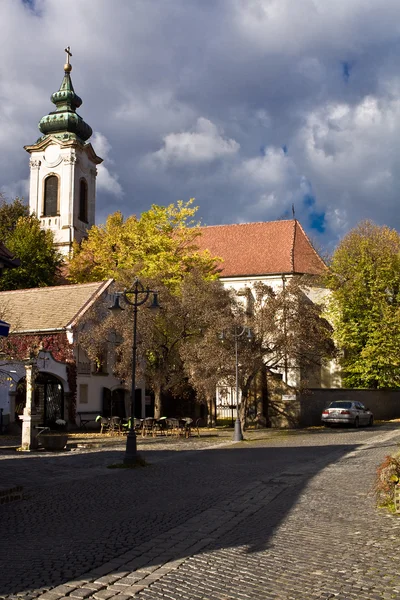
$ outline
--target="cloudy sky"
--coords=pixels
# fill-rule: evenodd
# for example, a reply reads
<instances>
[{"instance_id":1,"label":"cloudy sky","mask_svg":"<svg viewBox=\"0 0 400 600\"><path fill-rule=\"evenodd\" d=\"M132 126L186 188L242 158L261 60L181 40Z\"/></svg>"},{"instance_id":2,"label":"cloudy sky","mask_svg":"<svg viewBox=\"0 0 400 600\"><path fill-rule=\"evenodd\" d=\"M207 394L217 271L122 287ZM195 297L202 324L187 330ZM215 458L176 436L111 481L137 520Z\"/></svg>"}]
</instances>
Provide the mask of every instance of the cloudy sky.
<instances>
[{"instance_id":1,"label":"cloudy sky","mask_svg":"<svg viewBox=\"0 0 400 600\"><path fill-rule=\"evenodd\" d=\"M74 89L84 100L79 112L95 131L91 140L97 153L105 159L98 176L97 223L103 223L107 214L119 209L126 215L147 210L152 203L164 204L195 196L202 222L206 225L291 218L294 203L296 216L314 240L328 248L359 220L368 218L400 229L400 0L68 0L0 0L0 189L9 199L18 194L27 197L28 157L22 146L34 143L39 136L37 122L53 108L48 96L59 88L62 79L66 45L71 45Z\"/></svg>"}]
</instances>

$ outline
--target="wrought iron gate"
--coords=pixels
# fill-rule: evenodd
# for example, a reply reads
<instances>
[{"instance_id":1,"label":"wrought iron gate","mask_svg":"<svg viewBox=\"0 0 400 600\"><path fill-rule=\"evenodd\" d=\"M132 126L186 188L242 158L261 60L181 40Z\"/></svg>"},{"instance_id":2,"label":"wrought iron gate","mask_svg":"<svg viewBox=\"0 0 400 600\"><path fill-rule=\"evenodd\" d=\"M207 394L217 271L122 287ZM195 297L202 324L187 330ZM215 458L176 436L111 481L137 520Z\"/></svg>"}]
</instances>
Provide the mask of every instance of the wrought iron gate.
<instances>
[{"instance_id":1,"label":"wrought iron gate","mask_svg":"<svg viewBox=\"0 0 400 600\"><path fill-rule=\"evenodd\" d=\"M41 424L52 427L57 419L64 419L64 393L63 386L60 380L51 374L42 372L37 375L34 384L34 402L37 414L41 416ZM22 414L26 401L26 387L25 378L19 381L17 388L16 403L16 415Z\"/></svg>"}]
</instances>

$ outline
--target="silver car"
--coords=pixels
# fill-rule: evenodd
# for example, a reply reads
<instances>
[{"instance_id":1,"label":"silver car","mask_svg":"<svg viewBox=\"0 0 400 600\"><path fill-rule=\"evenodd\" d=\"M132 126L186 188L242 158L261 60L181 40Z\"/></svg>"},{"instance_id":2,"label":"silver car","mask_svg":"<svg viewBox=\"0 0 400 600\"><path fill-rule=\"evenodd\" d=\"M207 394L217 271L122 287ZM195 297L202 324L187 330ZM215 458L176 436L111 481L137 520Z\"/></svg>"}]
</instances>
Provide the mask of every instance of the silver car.
<instances>
[{"instance_id":1,"label":"silver car","mask_svg":"<svg viewBox=\"0 0 400 600\"><path fill-rule=\"evenodd\" d=\"M322 421L326 426L333 425L343 425L347 424L356 427L364 425L369 426L373 426L373 415L371 411L364 406L361 402L344 400L332 401L327 408L322 413Z\"/></svg>"}]
</instances>

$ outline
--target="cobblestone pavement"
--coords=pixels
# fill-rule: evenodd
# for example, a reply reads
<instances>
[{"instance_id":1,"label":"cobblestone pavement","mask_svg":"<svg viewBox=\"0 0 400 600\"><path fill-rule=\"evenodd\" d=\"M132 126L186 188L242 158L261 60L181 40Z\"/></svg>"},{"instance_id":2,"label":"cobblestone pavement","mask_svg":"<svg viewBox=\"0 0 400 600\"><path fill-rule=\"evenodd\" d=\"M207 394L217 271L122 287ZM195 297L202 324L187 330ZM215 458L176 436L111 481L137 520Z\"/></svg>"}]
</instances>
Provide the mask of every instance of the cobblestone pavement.
<instances>
[{"instance_id":1,"label":"cobblestone pavement","mask_svg":"<svg viewBox=\"0 0 400 600\"><path fill-rule=\"evenodd\" d=\"M400 555L398 548L400 521L397 516L376 510L371 490L376 467L386 454L396 451L400 430L395 426L362 430L322 430L274 435L264 431L250 436L251 440L235 445L223 440L193 438L185 443L141 442L141 455L152 465L142 469L105 469L106 465L121 459L121 449L109 447L50 456L0 454L0 476L24 485L26 499L0 508L1 539L0 546L0 598L37 598L49 600L89 598L95 600L160 600L226 600L241 599L312 600L332 598L366 600L400 598Z\"/></svg>"}]
</instances>

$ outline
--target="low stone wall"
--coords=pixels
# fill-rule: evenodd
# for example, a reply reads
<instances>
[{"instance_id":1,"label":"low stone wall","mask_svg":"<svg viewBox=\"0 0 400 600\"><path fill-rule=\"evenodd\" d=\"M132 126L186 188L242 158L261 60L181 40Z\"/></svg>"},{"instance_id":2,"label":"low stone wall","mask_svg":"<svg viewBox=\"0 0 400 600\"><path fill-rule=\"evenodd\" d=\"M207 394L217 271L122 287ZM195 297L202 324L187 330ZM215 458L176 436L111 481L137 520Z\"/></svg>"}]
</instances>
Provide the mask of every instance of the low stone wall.
<instances>
[{"instance_id":1,"label":"low stone wall","mask_svg":"<svg viewBox=\"0 0 400 600\"><path fill-rule=\"evenodd\" d=\"M332 401L343 400L359 401L372 411L375 420L388 420L400 417L400 390L343 389L323 389L317 388L287 400L274 400L270 406L270 419L272 427L307 427L321 424L321 413Z\"/></svg>"}]
</instances>

